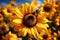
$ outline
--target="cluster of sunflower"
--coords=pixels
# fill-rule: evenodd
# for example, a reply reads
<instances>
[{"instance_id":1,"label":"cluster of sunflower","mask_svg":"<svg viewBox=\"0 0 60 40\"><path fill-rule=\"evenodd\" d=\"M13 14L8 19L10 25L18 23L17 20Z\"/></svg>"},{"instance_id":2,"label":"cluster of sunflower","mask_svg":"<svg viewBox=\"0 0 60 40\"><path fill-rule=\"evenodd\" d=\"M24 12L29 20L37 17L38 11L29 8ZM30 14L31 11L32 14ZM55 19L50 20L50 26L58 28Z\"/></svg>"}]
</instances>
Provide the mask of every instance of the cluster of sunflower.
<instances>
[{"instance_id":1,"label":"cluster of sunflower","mask_svg":"<svg viewBox=\"0 0 60 40\"><path fill-rule=\"evenodd\" d=\"M15 1L11 1L11 3L5 6L0 8L0 39L3 40L21 40L18 38L22 38L20 37L25 38L22 40L60 40L60 10L59 12L60 8L59 10L60 6L60 3L58 2L53 2L53 0L44 0L44 1L39 7L39 3L38 5L37 0L32 0L31 4L27 3L27 2L23 4L22 4L19 6L18 7ZM32 38L30 39L24 39L27 37Z\"/></svg>"}]
</instances>

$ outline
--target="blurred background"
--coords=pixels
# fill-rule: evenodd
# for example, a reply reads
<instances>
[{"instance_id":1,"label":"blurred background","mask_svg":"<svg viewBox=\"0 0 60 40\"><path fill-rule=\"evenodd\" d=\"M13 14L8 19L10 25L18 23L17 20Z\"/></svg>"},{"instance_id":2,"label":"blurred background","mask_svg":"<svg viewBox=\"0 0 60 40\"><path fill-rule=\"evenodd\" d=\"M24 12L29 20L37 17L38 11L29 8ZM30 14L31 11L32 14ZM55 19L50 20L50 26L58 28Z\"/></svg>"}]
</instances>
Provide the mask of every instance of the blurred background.
<instances>
[{"instance_id":1,"label":"blurred background","mask_svg":"<svg viewBox=\"0 0 60 40\"><path fill-rule=\"evenodd\" d=\"M0 0L0 6L4 6L10 3L11 0ZM26 2L31 3L32 0L13 0L16 1L18 5L19 5ZM37 0L40 5L43 1L44 0Z\"/></svg>"}]
</instances>

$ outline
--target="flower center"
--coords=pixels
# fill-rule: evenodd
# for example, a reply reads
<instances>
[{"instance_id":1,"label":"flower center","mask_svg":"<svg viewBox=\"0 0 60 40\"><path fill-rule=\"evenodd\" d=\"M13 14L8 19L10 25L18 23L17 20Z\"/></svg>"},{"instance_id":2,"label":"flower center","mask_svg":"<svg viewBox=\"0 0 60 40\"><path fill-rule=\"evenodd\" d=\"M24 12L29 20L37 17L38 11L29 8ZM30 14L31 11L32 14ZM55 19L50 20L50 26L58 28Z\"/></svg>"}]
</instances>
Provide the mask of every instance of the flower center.
<instances>
[{"instance_id":1,"label":"flower center","mask_svg":"<svg viewBox=\"0 0 60 40\"><path fill-rule=\"evenodd\" d=\"M44 34L43 37L45 39L47 39L48 35L46 34Z\"/></svg>"},{"instance_id":2,"label":"flower center","mask_svg":"<svg viewBox=\"0 0 60 40\"><path fill-rule=\"evenodd\" d=\"M51 8L51 6L49 5L45 5L44 7L44 11L49 12L50 12Z\"/></svg>"},{"instance_id":3,"label":"flower center","mask_svg":"<svg viewBox=\"0 0 60 40\"><path fill-rule=\"evenodd\" d=\"M24 16L23 19L23 24L28 27L30 28L31 27L35 26L37 22L36 16L35 16L31 14L28 14Z\"/></svg>"},{"instance_id":4,"label":"flower center","mask_svg":"<svg viewBox=\"0 0 60 40\"><path fill-rule=\"evenodd\" d=\"M5 29L6 31L6 27L4 26L0 28L4 31Z\"/></svg>"}]
</instances>

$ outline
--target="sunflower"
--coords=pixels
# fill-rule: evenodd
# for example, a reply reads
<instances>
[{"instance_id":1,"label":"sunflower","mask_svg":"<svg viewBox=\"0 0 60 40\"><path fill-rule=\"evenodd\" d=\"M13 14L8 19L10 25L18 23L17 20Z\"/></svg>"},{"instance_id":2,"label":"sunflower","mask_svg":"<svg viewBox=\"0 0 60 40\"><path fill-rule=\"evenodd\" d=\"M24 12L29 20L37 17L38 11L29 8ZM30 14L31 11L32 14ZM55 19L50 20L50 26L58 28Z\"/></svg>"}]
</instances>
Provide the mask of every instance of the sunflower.
<instances>
[{"instance_id":1,"label":"sunflower","mask_svg":"<svg viewBox=\"0 0 60 40\"><path fill-rule=\"evenodd\" d=\"M4 15L5 16L9 16L11 14L12 10L12 6L10 5L6 5L8 6L3 7L2 11Z\"/></svg>"},{"instance_id":2,"label":"sunflower","mask_svg":"<svg viewBox=\"0 0 60 40\"><path fill-rule=\"evenodd\" d=\"M5 36L2 36L2 40L19 40L16 35L17 34L14 34L10 32Z\"/></svg>"},{"instance_id":3,"label":"sunflower","mask_svg":"<svg viewBox=\"0 0 60 40\"><path fill-rule=\"evenodd\" d=\"M44 40L52 40L51 30L49 29L47 30L43 30L41 31L39 37L40 35L39 39Z\"/></svg>"},{"instance_id":4,"label":"sunflower","mask_svg":"<svg viewBox=\"0 0 60 40\"><path fill-rule=\"evenodd\" d=\"M54 0L44 0L43 4L40 6L41 12L47 13L45 14L47 15L50 20L54 14L55 10L56 11L55 7L58 5L54 4L56 3L52 1Z\"/></svg>"},{"instance_id":5,"label":"sunflower","mask_svg":"<svg viewBox=\"0 0 60 40\"><path fill-rule=\"evenodd\" d=\"M1 24L0 22L0 34L4 34L8 32L9 30L9 29L6 23L2 22Z\"/></svg>"},{"instance_id":6,"label":"sunflower","mask_svg":"<svg viewBox=\"0 0 60 40\"><path fill-rule=\"evenodd\" d=\"M56 11L55 11L53 16L51 16L51 21L54 21L56 26L60 26L60 5L59 7L60 4L55 3L59 6L55 7Z\"/></svg>"},{"instance_id":7,"label":"sunflower","mask_svg":"<svg viewBox=\"0 0 60 40\"><path fill-rule=\"evenodd\" d=\"M6 5L2 11L4 15L4 17L11 21L14 19L18 18L18 15L17 17L15 10L14 12L14 8L10 5L7 5L7 7Z\"/></svg>"},{"instance_id":8,"label":"sunflower","mask_svg":"<svg viewBox=\"0 0 60 40\"><path fill-rule=\"evenodd\" d=\"M47 27L49 27L47 23L45 22L49 22L48 21L45 16L41 13L39 11L37 8L38 6L36 2L34 1L33 0L31 4L26 3L21 5L20 7L16 7L15 10L16 14L19 18L20 19L15 19L10 23L15 26L14 29L15 32L18 32L18 36L20 36L25 37L28 33L31 38L32 36L33 35L36 39L38 35L39 37L39 33L37 32L40 32L42 30L47 30ZM43 16L43 17L42 18L42 16Z\"/></svg>"},{"instance_id":9,"label":"sunflower","mask_svg":"<svg viewBox=\"0 0 60 40\"><path fill-rule=\"evenodd\" d=\"M60 1L55 1L57 5L60 5Z\"/></svg>"}]
</instances>

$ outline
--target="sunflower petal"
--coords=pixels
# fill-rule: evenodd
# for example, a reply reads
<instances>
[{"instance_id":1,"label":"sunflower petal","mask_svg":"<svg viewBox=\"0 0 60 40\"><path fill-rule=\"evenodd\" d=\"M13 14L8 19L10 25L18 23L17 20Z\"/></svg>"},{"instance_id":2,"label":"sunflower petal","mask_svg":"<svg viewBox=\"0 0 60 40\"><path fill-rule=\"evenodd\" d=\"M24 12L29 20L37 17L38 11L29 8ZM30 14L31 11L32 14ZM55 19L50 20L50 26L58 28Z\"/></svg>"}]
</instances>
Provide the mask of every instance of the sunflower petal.
<instances>
[{"instance_id":1,"label":"sunflower petal","mask_svg":"<svg viewBox=\"0 0 60 40\"><path fill-rule=\"evenodd\" d=\"M38 38L43 39L39 34L36 28L34 28L36 34Z\"/></svg>"},{"instance_id":2,"label":"sunflower petal","mask_svg":"<svg viewBox=\"0 0 60 40\"><path fill-rule=\"evenodd\" d=\"M15 8L16 15L20 18L24 17L23 16L23 15L18 8Z\"/></svg>"},{"instance_id":3,"label":"sunflower petal","mask_svg":"<svg viewBox=\"0 0 60 40\"><path fill-rule=\"evenodd\" d=\"M35 33L34 34L34 30L35 29L31 28L32 33L35 38L37 39L37 37Z\"/></svg>"},{"instance_id":4,"label":"sunflower petal","mask_svg":"<svg viewBox=\"0 0 60 40\"><path fill-rule=\"evenodd\" d=\"M27 31L29 30L25 29L24 34L25 37L27 35Z\"/></svg>"},{"instance_id":5,"label":"sunflower petal","mask_svg":"<svg viewBox=\"0 0 60 40\"><path fill-rule=\"evenodd\" d=\"M9 12L8 14L7 9L4 9L3 12L5 16L9 16Z\"/></svg>"},{"instance_id":6,"label":"sunflower petal","mask_svg":"<svg viewBox=\"0 0 60 40\"><path fill-rule=\"evenodd\" d=\"M25 14L29 12L28 11L29 4L27 3L26 2L24 8Z\"/></svg>"},{"instance_id":7,"label":"sunflower petal","mask_svg":"<svg viewBox=\"0 0 60 40\"><path fill-rule=\"evenodd\" d=\"M23 37L26 36L28 31L27 28L23 28L22 33L23 31Z\"/></svg>"},{"instance_id":8,"label":"sunflower petal","mask_svg":"<svg viewBox=\"0 0 60 40\"><path fill-rule=\"evenodd\" d=\"M49 27L48 24L37 23L36 27L37 26L43 28L47 30L47 27Z\"/></svg>"},{"instance_id":9,"label":"sunflower petal","mask_svg":"<svg viewBox=\"0 0 60 40\"><path fill-rule=\"evenodd\" d=\"M42 29L43 30L45 29L38 26L36 26L36 28L38 31L39 33Z\"/></svg>"},{"instance_id":10,"label":"sunflower petal","mask_svg":"<svg viewBox=\"0 0 60 40\"><path fill-rule=\"evenodd\" d=\"M28 33L31 38L32 36L32 34L31 29L28 28Z\"/></svg>"},{"instance_id":11,"label":"sunflower petal","mask_svg":"<svg viewBox=\"0 0 60 40\"><path fill-rule=\"evenodd\" d=\"M15 23L21 24L22 22L22 20L20 19L16 19L12 21Z\"/></svg>"}]
</instances>

